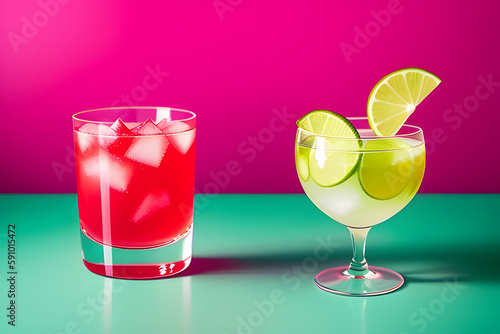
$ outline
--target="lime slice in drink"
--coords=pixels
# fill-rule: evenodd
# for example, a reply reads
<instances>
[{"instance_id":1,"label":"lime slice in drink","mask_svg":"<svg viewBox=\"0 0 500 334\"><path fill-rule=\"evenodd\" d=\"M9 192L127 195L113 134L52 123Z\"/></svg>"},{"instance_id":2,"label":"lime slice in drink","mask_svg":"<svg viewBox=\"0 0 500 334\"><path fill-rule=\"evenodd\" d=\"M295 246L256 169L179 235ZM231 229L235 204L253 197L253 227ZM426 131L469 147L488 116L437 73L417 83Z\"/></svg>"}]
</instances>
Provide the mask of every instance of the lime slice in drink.
<instances>
[{"instance_id":1,"label":"lime slice in drink","mask_svg":"<svg viewBox=\"0 0 500 334\"><path fill-rule=\"evenodd\" d=\"M367 114L370 125L373 131L380 136L392 136L396 134L407 119L421 102L428 95L438 86L441 81L438 77L431 73L422 69L416 68L406 68L394 72L386 76L378 82L372 90L368 99Z\"/></svg>"},{"instance_id":2,"label":"lime slice in drink","mask_svg":"<svg viewBox=\"0 0 500 334\"><path fill-rule=\"evenodd\" d=\"M297 150L297 168L300 178L305 181L309 179L309 174L315 183L323 187L331 187L341 183L350 177L355 170L359 160L359 151L361 147L361 142L359 134L352 124L344 117L336 113L324 110L316 110L307 114L297 121L298 127L311 133L311 145L300 146Z\"/></svg>"},{"instance_id":3,"label":"lime slice in drink","mask_svg":"<svg viewBox=\"0 0 500 334\"><path fill-rule=\"evenodd\" d=\"M314 136L310 135L306 137L303 134L300 139L300 144L297 143L295 147L295 159L297 172L300 179L305 182L309 180L310 176L309 169L309 157L311 150L312 145L313 147L314 141Z\"/></svg>"},{"instance_id":4,"label":"lime slice in drink","mask_svg":"<svg viewBox=\"0 0 500 334\"><path fill-rule=\"evenodd\" d=\"M378 200L384 200L392 198L400 194L405 188L410 180L413 169L413 157L410 150L411 146L403 141L396 139L390 138L388 139L376 139L368 141L363 149L364 152L360 164L359 177L361 186L367 195Z\"/></svg>"}]
</instances>

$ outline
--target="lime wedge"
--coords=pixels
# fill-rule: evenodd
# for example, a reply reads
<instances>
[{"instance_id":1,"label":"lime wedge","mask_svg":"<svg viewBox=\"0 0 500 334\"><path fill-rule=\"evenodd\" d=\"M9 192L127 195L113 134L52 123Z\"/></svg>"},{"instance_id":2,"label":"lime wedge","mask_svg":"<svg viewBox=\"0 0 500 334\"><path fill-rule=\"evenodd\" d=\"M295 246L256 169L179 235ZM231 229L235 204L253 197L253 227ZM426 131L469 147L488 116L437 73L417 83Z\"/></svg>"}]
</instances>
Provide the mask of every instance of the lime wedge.
<instances>
[{"instance_id":1,"label":"lime wedge","mask_svg":"<svg viewBox=\"0 0 500 334\"><path fill-rule=\"evenodd\" d=\"M367 112L368 119L371 127L376 134L380 136L392 136L396 134L407 119L414 111L417 105L437 87L441 81L438 77L431 73L422 69L416 68L406 68L391 73L379 81L372 90L368 99Z\"/></svg>"},{"instance_id":2,"label":"lime wedge","mask_svg":"<svg viewBox=\"0 0 500 334\"><path fill-rule=\"evenodd\" d=\"M361 185L366 194L373 198L380 200L386 200L394 197L400 194L409 183L413 169L413 157L410 150L411 146L403 141L396 139L390 138L388 139L377 139L368 141L363 149L364 153L361 159L359 177Z\"/></svg>"},{"instance_id":3,"label":"lime wedge","mask_svg":"<svg viewBox=\"0 0 500 334\"><path fill-rule=\"evenodd\" d=\"M315 183L323 187L331 187L340 184L349 178L354 172L359 160L359 151L361 147L361 142L359 134L352 124L344 117L336 113L324 110L318 110L309 113L301 118L297 123L298 127L311 133L311 138L314 140L311 146L307 145L302 146L297 143L296 150L296 163L299 176L302 180L307 181L311 177Z\"/></svg>"}]
</instances>

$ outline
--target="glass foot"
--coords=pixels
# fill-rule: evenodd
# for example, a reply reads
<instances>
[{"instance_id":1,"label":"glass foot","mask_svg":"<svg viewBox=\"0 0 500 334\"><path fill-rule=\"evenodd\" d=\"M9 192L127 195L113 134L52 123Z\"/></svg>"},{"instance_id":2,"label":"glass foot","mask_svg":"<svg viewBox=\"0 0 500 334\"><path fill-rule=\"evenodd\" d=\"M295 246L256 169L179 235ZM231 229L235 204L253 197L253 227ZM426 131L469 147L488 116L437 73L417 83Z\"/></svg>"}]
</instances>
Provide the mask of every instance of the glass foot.
<instances>
[{"instance_id":1,"label":"glass foot","mask_svg":"<svg viewBox=\"0 0 500 334\"><path fill-rule=\"evenodd\" d=\"M370 273L364 276L355 276L347 274L348 266L327 269L319 274L315 277L315 284L320 288L328 292L344 295L357 296L368 296L384 294L394 291L403 285L404 280L402 276L396 272L388 269L378 267L370 266Z\"/></svg>"}]
</instances>

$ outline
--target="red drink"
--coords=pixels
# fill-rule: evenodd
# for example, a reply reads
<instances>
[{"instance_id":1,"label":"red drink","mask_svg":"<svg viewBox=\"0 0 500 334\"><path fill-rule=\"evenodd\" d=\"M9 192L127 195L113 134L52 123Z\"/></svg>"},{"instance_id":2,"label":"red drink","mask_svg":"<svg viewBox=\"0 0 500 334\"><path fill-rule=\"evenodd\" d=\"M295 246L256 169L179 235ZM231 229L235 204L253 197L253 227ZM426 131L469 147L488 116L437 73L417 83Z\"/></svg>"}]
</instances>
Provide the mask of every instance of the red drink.
<instances>
[{"instance_id":1,"label":"red drink","mask_svg":"<svg viewBox=\"0 0 500 334\"><path fill-rule=\"evenodd\" d=\"M79 214L82 233L89 239L98 244L123 249L150 249L168 245L190 234L193 219L195 150L196 146L195 135L196 127L194 118L181 121L170 119L170 109L169 117L156 122L151 120L151 114L145 122L140 122L136 119L129 122L118 119L114 122L87 122L83 124L76 124L74 132ZM117 263L115 257L111 265L118 266L137 265L137 261ZM154 266L165 265L170 261L160 262L156 261ZM105 260L99 265L107 265ZM89 262L85 256L87 268ZM176 263L184 258L171 262Z\"/></svg>"}]
</instances>

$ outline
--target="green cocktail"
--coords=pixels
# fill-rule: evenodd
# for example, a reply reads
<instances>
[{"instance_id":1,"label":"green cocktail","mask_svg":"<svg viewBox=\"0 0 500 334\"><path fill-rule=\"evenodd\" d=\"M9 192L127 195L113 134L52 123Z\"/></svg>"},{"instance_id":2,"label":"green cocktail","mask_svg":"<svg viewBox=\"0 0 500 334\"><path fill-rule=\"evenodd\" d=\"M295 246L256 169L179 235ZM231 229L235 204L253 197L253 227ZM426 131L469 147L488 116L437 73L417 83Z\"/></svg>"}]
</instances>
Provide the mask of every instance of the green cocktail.
<instances>
[{"instance_id":1,"label":"green cocktail","mask_svg":"<svg viewBox=\"0 0 500 334\"><path fill-rule=\"evenodd\" d=\"M425 145L423 133L420 128L403 124L424 97L422 92L427 94L438 85L440 79L427 72L416 69L406 69L407 73L399 71L381 80L370 96L368 110L368 117L347 119L338 114L324 110L314 111L301 118L297 123L298 127L295 148L295 156L297 172L302 186L306 194L319 209L336 221L347 226L351 234L353 249L353 257L350 266L327 269L315 277L315 284L322 289L334 293L348 295L377 295L392 291L400 287L404 281L401 275L393 271L383 268L368 266L364 256L366 236L371 227L388 219L404 208L415 195L422 181L425 167ZM411 82L397 87L406 87L409 101L403 100L398 107L393 97L388 92L398 93L390 84L395 86L398 79L407 80L408 78L420 85L420 89L412 89ZM383 97L390 101L388 110L380 107L385 103ZM434 86L427 83L429 77L436 80ZM404 92L398 94L398 98L405 96Z\"/></svg>"}]
</instances>

